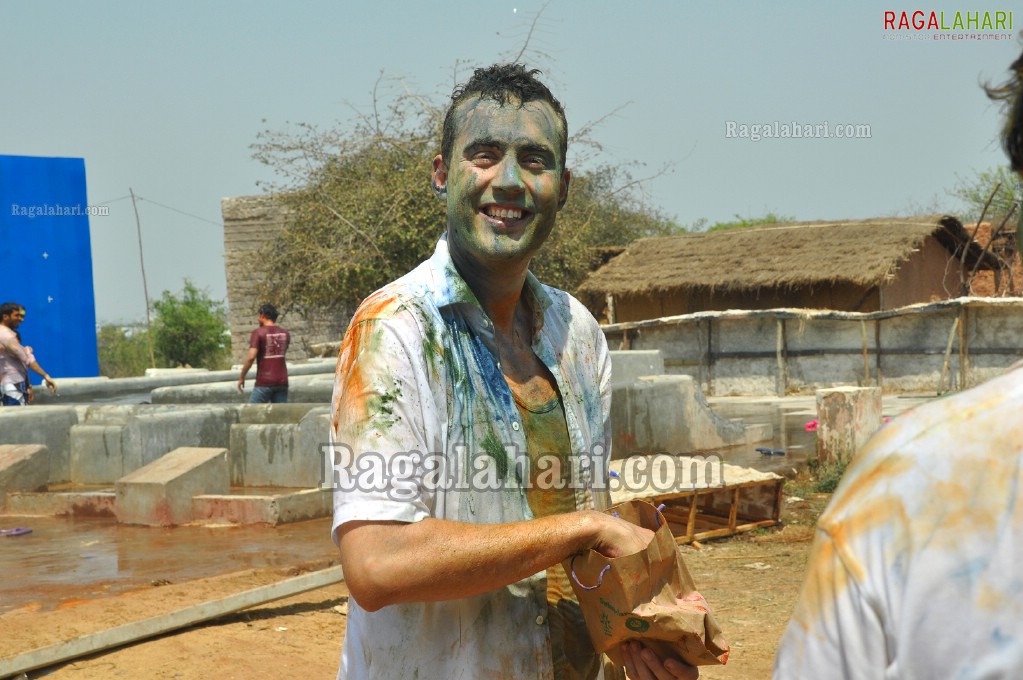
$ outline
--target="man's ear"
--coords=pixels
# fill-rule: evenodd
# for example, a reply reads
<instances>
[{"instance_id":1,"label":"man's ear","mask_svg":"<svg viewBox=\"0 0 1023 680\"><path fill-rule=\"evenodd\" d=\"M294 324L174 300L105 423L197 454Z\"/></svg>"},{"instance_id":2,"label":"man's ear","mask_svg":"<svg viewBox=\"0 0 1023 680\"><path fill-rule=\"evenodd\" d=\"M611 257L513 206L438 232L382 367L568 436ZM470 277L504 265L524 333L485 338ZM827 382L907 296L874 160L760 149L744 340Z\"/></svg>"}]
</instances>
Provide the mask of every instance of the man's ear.
<instances>
[{"instance_id":1,"label":"man's ear","mask_svg":"<svg viewBox=\"0 0 1023 680\"><path fill-rule=\"evenodd\" d=\"M559 195L558 210L562 209L566 203L568 196L571 177L571 173L569 170L565 170L562 176L562 180Z\"/></svg>"},{"instance_id":2,"label":"man's ear","mask_svg":"<svg viewBox=\"0 0 1023 680\"><path fill-rule=\"evenodd\" d=\"M440 154L434 157L431 176L432 182L432 187L438 196L443 196L446 191L447 168Z\"/></svg>"}]
</instances>

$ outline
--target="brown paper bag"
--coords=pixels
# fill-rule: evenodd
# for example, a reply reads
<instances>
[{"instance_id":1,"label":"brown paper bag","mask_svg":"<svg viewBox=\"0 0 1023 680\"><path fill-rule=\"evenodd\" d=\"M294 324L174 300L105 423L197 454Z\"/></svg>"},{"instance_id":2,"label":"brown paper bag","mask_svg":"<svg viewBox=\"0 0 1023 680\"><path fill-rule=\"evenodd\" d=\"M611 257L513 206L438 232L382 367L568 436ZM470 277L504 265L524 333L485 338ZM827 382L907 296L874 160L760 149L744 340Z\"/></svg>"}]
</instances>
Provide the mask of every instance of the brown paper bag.
<instances>
[{"instance_id":1,"label":"brown paper bag","mask_svg":"<svg viewBox=\"0 0 1023 680\"><path fill-rule=\"evenodd\" d=\"M645 551L610 559L593 550L588 550L564 561L563 566L569 575L595 649L606 654L620 667L624 662L618 645L629 640L637 640L653 650L660 658L677 657L694 666L727 663L729 647L704 598L698 593L673 536L660 512L648 502L633 500L612 507L606 512L656 532Z\"/></svg>"}]
</instances>

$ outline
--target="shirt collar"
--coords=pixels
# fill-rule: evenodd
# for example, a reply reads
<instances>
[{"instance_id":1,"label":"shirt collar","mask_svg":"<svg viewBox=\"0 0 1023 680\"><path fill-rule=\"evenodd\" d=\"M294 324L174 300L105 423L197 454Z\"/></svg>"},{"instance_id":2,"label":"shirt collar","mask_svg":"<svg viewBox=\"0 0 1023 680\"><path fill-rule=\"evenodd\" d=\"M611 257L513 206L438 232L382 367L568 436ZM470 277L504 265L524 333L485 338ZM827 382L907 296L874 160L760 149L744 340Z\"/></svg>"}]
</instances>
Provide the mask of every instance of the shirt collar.
<instances>
[{"instance_id":1,"label":"shirt collar","mask_svg":"<svg viewBox=\"0 0 1023 680\"><path fill-rule=\"evenodd\" d=\"M438 308L460 304L464 304L477 308L480 314L486 315L474 293L458 272L449 254L446 235L441 236L429 261L435 280L439 285L434 289L433 294ZM553 305L553 301L542 284L531 271L526 271L525 292L529 297L533 311L533 331L534 337L542 330L547 310Z\"/></svg>"}]
</instances>

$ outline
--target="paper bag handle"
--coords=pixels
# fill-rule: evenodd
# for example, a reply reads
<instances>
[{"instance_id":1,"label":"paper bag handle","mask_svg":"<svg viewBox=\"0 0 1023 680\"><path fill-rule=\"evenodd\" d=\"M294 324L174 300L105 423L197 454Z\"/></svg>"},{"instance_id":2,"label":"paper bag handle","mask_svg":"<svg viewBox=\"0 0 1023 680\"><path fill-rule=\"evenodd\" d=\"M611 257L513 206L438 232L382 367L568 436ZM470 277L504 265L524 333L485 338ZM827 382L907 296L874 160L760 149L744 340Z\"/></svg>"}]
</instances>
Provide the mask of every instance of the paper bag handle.
<instances>
[{"instance_id":1,"label":"paper bag handle","mask_svg":"<svg viewBox=\"0 0 1023 680\"><path fill-rule=\"evenodd\" d=\"M570 572L573 579L579 587L587 591L596 589L601 586L604 574L611 568L612 564L607 564L601 571L598 576L597 583L592 586L585 586L579 581L574 570L574 561L579 555L578 553L573 556L570 565Z\"/></svg>"}]
</instances>

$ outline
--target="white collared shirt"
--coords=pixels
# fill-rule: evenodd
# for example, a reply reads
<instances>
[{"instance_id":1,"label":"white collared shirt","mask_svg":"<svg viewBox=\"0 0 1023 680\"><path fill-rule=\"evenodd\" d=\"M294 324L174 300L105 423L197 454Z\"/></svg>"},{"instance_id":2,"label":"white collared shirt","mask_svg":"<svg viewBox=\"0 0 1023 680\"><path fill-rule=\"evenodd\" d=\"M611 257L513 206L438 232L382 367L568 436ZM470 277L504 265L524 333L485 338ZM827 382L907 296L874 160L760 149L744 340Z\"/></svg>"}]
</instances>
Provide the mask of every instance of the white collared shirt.
<instances>
[{"instance_id":1,"label":"white collared shirt","mask_svg":"<svg viewBox=\"0 0 1023 680\"><path fill-rule=\"evenodd\" d=\"M342 345L332 404L331 441L335 448L334 528L353 520L415 522L430 517L480 524L522 521L532 517L521 480L528 480L526 441L521 419L497 360L493 325L454 266L442 237L429 261L368 297L356 312ZM339 678L552 678L552 665L548 641L546 580L543 572L504 588L475 597L449 601L397 604L369 614L351 599ZM534 308L533 350L553 375L564 405L575 468L577 508L608 508L607 478L610 438L611 361L604 336L590 313L572 295L541 284L529 273L525 290Z\"/></svg>"}]
</instances>

